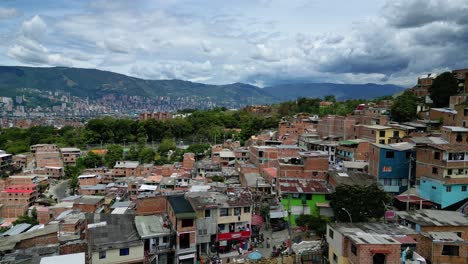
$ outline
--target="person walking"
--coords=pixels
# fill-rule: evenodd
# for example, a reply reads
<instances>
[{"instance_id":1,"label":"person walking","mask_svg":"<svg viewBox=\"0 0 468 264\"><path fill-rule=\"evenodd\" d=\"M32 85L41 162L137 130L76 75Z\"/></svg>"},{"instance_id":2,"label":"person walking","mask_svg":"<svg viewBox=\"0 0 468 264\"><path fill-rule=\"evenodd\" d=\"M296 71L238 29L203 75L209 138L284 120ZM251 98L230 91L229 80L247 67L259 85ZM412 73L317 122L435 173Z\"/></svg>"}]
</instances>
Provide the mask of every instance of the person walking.
<instances>
[{"instance_id":1,"label":"person walking","mask_svg":"<svg viewBox=\"0 0 468 264\"><path fill-rule=\"evenodd\" d=\"M266 247L269 248L270 248L270 238L267 238L266 243Z\"/></svg>"}]
</instances>

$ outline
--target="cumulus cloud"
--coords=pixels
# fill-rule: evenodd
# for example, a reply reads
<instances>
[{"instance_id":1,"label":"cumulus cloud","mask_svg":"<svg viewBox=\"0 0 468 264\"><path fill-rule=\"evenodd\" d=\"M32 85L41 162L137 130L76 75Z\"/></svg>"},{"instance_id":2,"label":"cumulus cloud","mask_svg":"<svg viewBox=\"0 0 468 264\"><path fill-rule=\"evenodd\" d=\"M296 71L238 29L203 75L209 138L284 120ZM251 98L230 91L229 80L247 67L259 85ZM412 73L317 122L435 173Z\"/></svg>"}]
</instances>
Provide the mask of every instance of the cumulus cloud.
<instances>
[{"instance_id":1,"label":"cumulus cloud","mask_svg":"<svg viewBox=\"0 0 468 264\"><path fill-rule=\"evenodd\" d=\"M20 12L17 10L13 8L4 8L0 7L0 20L8 19L16 17L20 15Z\"/></svg>"},{"instance_id":2,"label":"cumulus cloud","mask_svg":"<svg viewBox=\"0 0 468 264\"><path fill-rule=\"evenodd\" d=\"M242 0L222 3L205 0L194 2L185 0L167 1L156 1L142 0L137 2L96 0L67 15L36 15L16 27L17 35L4 51L10 58L25 64L42 65L66 65L98 67L149 79L182 79L212 83L246 82L263 86L285 82L326 82L349 83L373 82L411 85L417 76L423 73L456 68L467 68L468 62L468 2L464 0L387 0L385 4L357 21L342 21L333 28L329 26L343 14L333 14L333 5L339 4L324 0L316 0L312 6L306 6L310 1L301 0L281 1L254 1ZM357 0L353 5L378 5L373 2ZM3 11L0 7L0 20ZM312 20L317 15L320 19Z\"/></svg>"},{"instance_id":3,"label":"cumulus cloud","mask_svg":"<svg viewBox=\"0 0 468 264\"><path fill-rule=\"evenodd\" d=\"M46 23L43 20L40 16L36 15L31 19L23 22L21 29L21 32L23 36L33 39L38 40L46 33L47 27Z\"/></svg>"},{"instance_id":4,"label":"cumulus cloud","mask_svg":"<svg viewBox=\"0 0 468 264\"><path fill-rule=\"evenodd\" d=\"M51 52L40 42L47 30L47 26L40 16L37 15L32 18L23 22L20 35L17 38L14 45L8 50L7 55L11 58L15 59L23 63L37 65L45 65L68 66L72 66L72 61L61 54Z\"/></svg>"},{"instance_id":5,"label":"cumulus cloud","mask_svg":"<svg viewBox=\"0 0 468 264\"><path fill-rule=\"evenodd\" d=\"M148 79L179 79L193 81L206 81L210 79L210 73L212 69L212 65L210 61L201 62L181 61L162 61L160 62L143 64L139 63L131 67L131 73L140 77Z\"/></svg>"}]
</instances>

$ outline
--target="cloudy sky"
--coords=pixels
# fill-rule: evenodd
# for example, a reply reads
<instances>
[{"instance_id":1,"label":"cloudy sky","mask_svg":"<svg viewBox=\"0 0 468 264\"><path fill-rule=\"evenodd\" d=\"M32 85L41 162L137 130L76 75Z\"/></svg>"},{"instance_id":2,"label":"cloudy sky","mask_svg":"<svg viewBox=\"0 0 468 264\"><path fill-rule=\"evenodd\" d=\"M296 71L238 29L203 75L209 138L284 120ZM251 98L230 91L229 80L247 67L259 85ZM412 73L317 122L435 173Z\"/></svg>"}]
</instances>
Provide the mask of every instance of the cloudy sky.
<instances>
[{"instance_id":1,"label":"cloudy sky","mask_svg":"<svg viewBox=\"0 0 468 264\"><path fill-rule=\"evenodd\" d=\"M99 0L85 1L55 0L1 0L0 5L0 65L61 66L96 68L148 79L180 79L217 84L244 82L263 86L286 82L389 83L410 86L420 74L459 68L468 68L468 0L238 0L234 1L222 0Z\"/></svg>"}]
</instances>

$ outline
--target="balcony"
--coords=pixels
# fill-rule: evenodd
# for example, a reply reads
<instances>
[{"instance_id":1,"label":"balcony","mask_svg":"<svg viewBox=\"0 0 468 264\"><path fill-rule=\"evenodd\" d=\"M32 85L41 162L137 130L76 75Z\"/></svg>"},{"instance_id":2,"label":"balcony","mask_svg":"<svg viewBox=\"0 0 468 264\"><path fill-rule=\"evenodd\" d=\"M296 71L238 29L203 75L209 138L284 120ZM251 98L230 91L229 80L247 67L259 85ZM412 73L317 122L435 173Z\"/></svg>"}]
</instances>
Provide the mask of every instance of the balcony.
<instances>
[{"instance_id":1,"label":"balcony","mask_svg":"<svg viewBox=\"0 0 468 264\"><path fill-rule=\"evenodd\" d=\"M218 233L217 238L219 241L224 240L231 240L246 239L250 238L251 234L251 232L249 229L248 231L244 231L225 233Z\"/></svg>"},{"instance_id":2,"label":"balcony","mask_svg":"<svg viewBox=\"0 0 468 264\"><path fill-rule=\"evenodd\" d=\"M395 193L399 193L400 191L401 186L390 186L386 185L384 186L383 187L384 191L386 192Z\"/></svg>"}]
</instances>

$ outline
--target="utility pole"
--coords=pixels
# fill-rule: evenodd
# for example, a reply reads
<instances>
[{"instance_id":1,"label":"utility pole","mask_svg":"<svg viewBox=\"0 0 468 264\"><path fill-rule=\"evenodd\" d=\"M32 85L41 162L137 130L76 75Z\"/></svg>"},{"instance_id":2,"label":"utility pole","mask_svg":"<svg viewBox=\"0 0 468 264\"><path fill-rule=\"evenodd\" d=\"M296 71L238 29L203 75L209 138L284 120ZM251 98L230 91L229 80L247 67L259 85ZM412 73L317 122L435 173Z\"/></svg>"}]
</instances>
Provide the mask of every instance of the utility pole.
<instances>
[{"instance_id":1,"label":"utility pole","mask_svg":"<svg viewBox=\"0 0 468 264\"><path fill-rule=\"evenodd\" d=\"M412 163L412 153L410 152L409 162L409 166L407 184L407 194L406 207L406 211L409 211L410 207L410 183L411 179Z\"/></svg>"},{"instance_id":2,"label":"utility pole","mask_svg":"<svg viewBox=\"0 0 468 264\"><path fill-rule=\"evenodd\" d=\"M291 197L292 193L288 194L288 235L289 241L288 254L291 255L292 255L292 243L291 238L292 240L291 222Z\"/></svg>"},{"instance_id":3,"label":"utility pole","mask_svg":"<svg viewBox=\"0 0 468 264\"><path fill-rule=\"evenodd\" d=\"M343 207L342 209L341 207L342 210L348 214L350 221L351 224L352 222L352 218L350 212Z\"/></svg>"}]
</instances>

